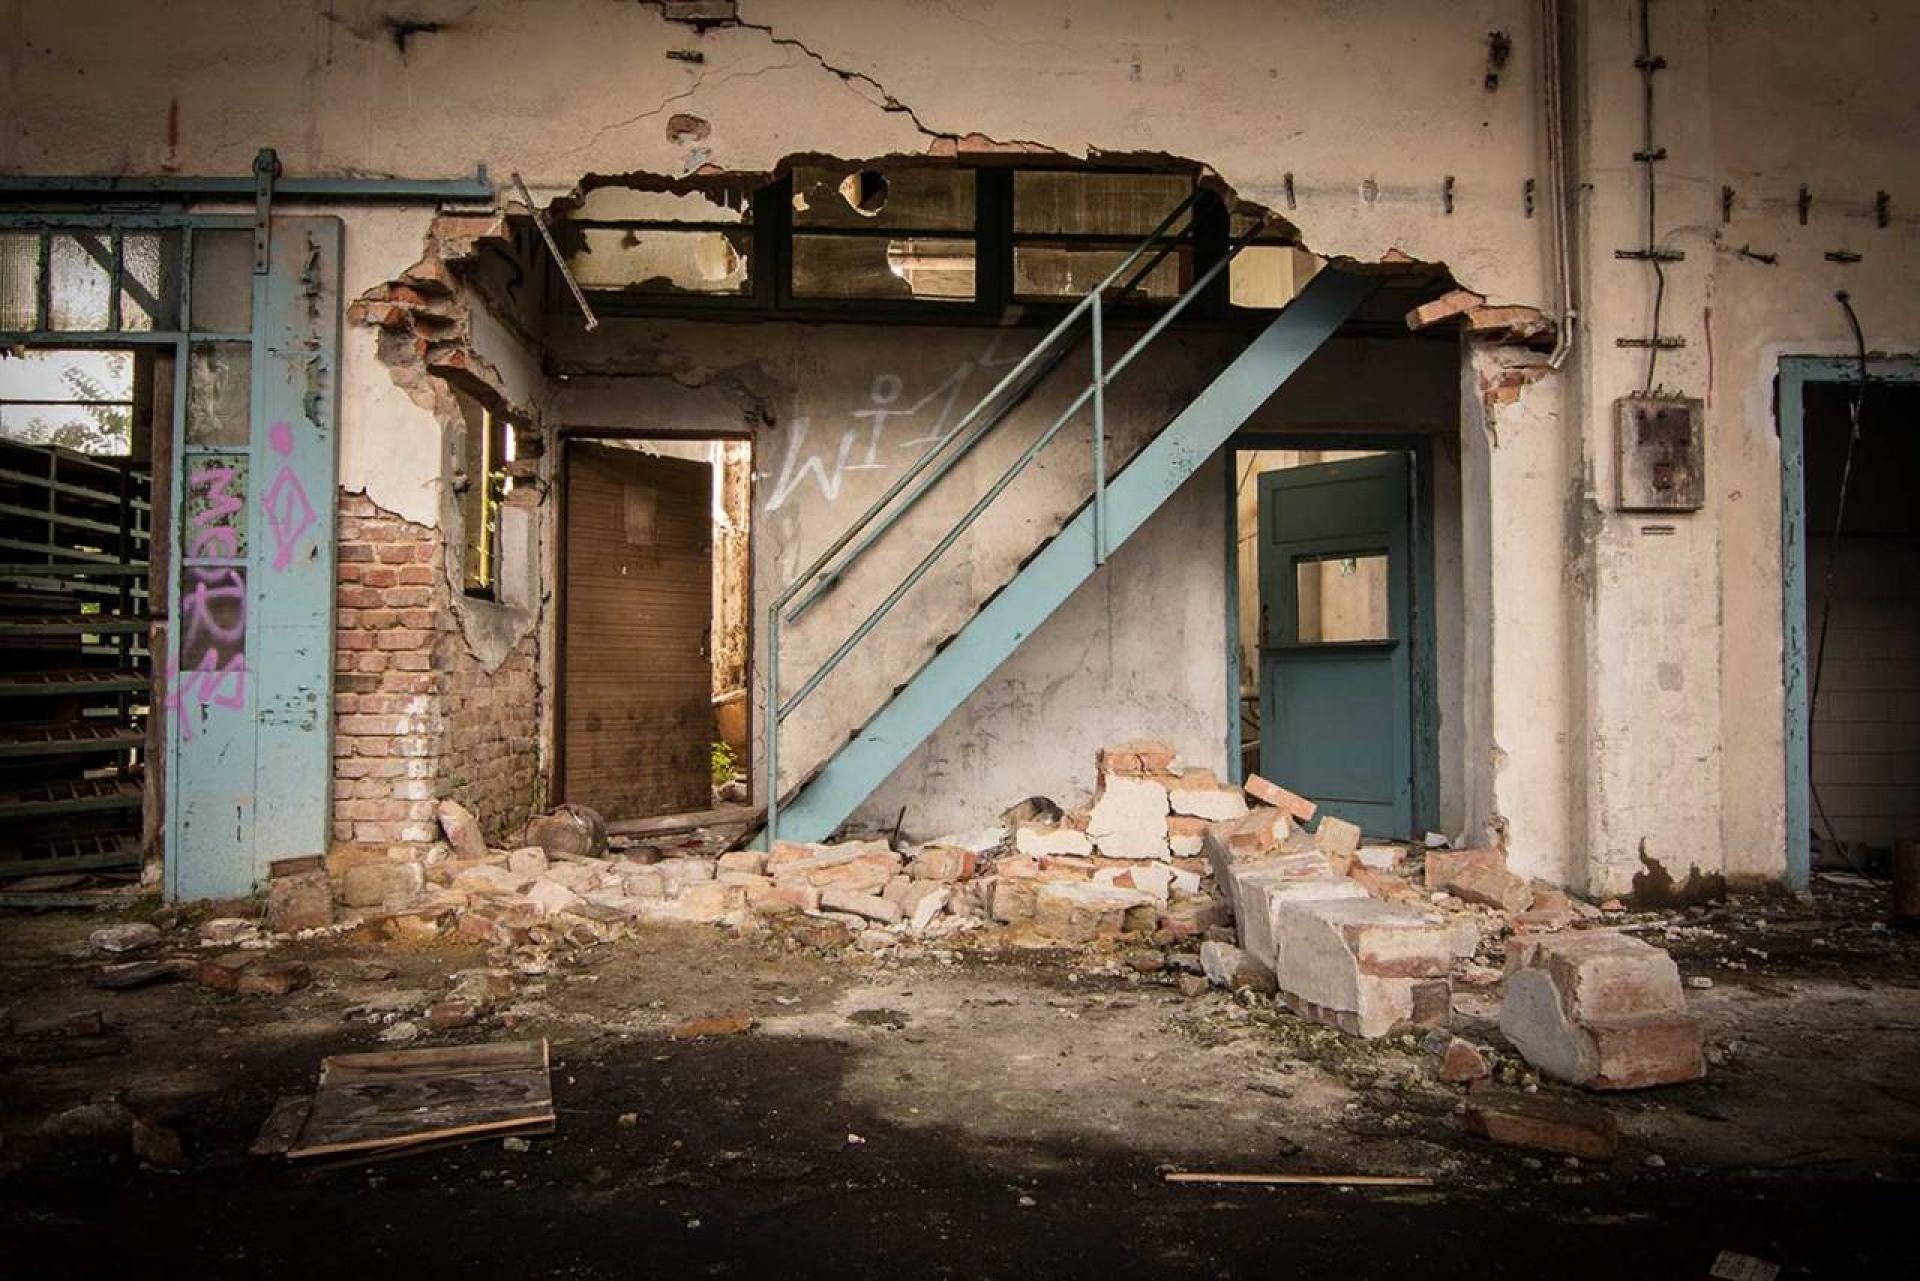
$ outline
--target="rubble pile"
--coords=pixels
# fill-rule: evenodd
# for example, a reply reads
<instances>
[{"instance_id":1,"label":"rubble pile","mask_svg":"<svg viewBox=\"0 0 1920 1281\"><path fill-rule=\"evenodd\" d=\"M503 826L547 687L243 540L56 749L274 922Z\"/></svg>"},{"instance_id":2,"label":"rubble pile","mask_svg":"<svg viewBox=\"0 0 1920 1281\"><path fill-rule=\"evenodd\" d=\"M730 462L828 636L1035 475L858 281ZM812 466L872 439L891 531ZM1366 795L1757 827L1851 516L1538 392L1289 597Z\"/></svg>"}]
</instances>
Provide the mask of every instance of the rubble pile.
<instances>
[{"instance_id":1,"label":"rubble pile","mask_svg":"<svg viewBox=\"0 0 1920 1281\"><path fill-rule=\"evenodd\" d=\"M1170 744L1139 738L1100 751L1093 798L1076 810L1036 796L1007 812L1001 825L900 850L882 838L816 843L775 841L769 851L610 846L605 824L593 812L570 806L532 822L520 848L490 848L471 813L449 800L438 809L445 840L427 849L336 847L325 871L348 909L347 924L374 922L401 939L453 934L506 952L602 942L650 922L715 923L738 929L774 928L806 945L872 950L981 932L983 938L1081 946L1121 939L1138 974L1168 973L1189 993L1214 987L1280 1002L1299 1015L1366 1039L1449 1027L1456 984L1484 989L1502 983L1501 952L1506 951L1504 1034L1545 1074L1590 1088L1617 1089L1697 1078L1702 1069L1700 1028L1686 1017L1677 970L1662 950L1597 926L1603 911L1510 871L1501 848L1457 849L1435 836L1422 847L1364 842L1361 828L1258 775L1235 787L1205 768L1181 767ZM487 1007L471 993L449 996L438 1023L452 1026ZM1474 1077L1475 1047L1460 1041L1450 1052L1462 1079ZM279 895L311 916L311 890Z\"/></svg>"}]
</instances>

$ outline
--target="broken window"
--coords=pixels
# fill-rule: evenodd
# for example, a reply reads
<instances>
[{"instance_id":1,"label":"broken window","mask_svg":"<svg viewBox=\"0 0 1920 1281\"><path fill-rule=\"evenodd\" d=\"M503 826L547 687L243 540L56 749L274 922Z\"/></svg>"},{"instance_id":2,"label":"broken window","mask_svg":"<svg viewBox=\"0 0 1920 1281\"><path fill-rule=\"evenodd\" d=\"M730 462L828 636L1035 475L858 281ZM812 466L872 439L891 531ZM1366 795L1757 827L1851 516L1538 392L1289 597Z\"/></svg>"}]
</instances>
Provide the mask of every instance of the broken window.
<instances>
[{"instance_id":1,"label":"broken window","mask_svg":"<svg viewBox=\"0 0 1920 1281\"><path fill-rule=\"evenodd\" d=\"M746 296L752 292L752 193L732 188L713 192L676 193L607 186L589 189L576 211L553 228L570 270L582 288L668 295Z\"/></svg>"},{"instance_id":2,"label":"broken window","mask_svg":"<svg viewBox=\"0 0 1920 1281\"><path fill-rule=\"evenodd\" d=\"M1095 287L1190 194L1194 182L1190 175L1059 170L1016 172L1013 179L1013 295L1020 299L1079 298ZM1144 268L1146 272L1131 296L1144 301L1169 301L1178 297L1192 280L1191 212L1181 215L1120 283L1124 284Z\"/></svg>"},{"instance_id":3,"label":"broken window","mask_svg":"<svg viewBox=\"0 0 1920 1281\"><path fill-rule=\"evenodd\" d=\"M975 176L971 171L928 167L891 169L798 166L792 174L792 296L801 299L889 299L968 303L977 297Z\"/></svg>"},{"instance_id":4,"label":"broken window","mask_svg":"<svg viewBox=\"0 0 1920 1281\"><path fill-rule=\"evenodd\" d=\"M181 324L181 233L177 230L72 228L0 231L0 333L174 332ZM229 326L195 315L196 329L246 332L245 311L250 299L252 233L241 233L203 232L196 239L196 253L223 235L237 235L244 249L240 324Z\"/></svg>"},{"instance_id":5,"label":"broken window","mask_svg":"<svg viewBox=\"0 0 1920 1281\"><path fill-rule=\"evenodd\" d=\"M39 348L0 355L0 435L21 443L58 446L88 454L126 456L131 452L135 401L135 354L131 351Z\"/></svg>"}]
</instances>

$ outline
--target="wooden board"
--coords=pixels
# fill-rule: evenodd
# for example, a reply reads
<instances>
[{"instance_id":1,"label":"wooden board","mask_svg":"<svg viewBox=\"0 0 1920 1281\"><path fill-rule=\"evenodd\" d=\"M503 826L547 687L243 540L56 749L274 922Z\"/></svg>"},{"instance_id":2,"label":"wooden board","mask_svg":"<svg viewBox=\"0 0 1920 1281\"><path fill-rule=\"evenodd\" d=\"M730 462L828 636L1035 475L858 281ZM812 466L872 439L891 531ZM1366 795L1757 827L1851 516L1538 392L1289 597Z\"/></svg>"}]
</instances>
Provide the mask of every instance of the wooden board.
<instances>
[{"instance_id":1,"label":"wooden board","mask_svg":"<svg viewBox=\"0 0 1920 1281\"><path fill-rule=\"evenodd\" d=\"M707 464L579 441L567 445L564 522L561 800L588 805L613 820L703 809L711 804L710 750L715 736L711 691L712 554L711 549L712 468Z\"/></svg>"},{"instance_id":2,"label":"wooden board","mask_svg":"<svg viewBox=\"0 0 1920 1281\"><path fill-rule=\"evenodd\" d=\"M546 1041L497 1045L467 1046L335 1056L322 1062L320 1086L287 1154L289 1161L350 1153L387 1153L462 1140L549 1130L555 1122Z\"/></svg>"}]
</instances>

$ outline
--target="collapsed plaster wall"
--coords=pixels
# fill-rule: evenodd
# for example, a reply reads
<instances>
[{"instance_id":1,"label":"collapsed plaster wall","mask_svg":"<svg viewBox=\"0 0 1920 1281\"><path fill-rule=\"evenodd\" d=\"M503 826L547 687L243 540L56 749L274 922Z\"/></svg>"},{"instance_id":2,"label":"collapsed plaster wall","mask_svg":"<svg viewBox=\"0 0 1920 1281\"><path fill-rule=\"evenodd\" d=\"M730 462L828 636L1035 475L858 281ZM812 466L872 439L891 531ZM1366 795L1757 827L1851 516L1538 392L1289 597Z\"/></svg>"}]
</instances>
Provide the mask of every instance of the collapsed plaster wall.
<instances>
[{"instance_id":1,"label":"collapsed plaster wall","mask_svg":"<svg viewBox=\"0 0 1920 1281\"><path fill-rule=\"evenodd\" d=\"M357 291L347 316L356 333L371 337L378 370L404 398L405 410L377 391L378 377L363 363L367 344L347 343L362 359L344 375L387 413L377 427L352 433L354 468L343 473L339 529L341 568L336 614L335 839L364 843L434 841L433 803L448 796L471 808L488 832L503 836L544 807L542 627L550 597L539 562L546 477L535 474L498 516L504 536L518 530L523 558L517 593L482 600L465 592L465 486L481 483L466 455L467 422L455 390L539 432L539 400L545 387L536 352L488 284L484 250L524 257L511 228L495 215L435 218L424 232L425 252L401 272ZM391 493L422 521L381 505L373 495Z\"/></svg>"},{"instance_id":2,"label":"collapsed plaster wall","mask_svg":"<svg viewBox=\"0 0 1920 1281\"><path fill-rule=\"evenodd\" d=\"M496 174L519 169L545 195L570 189L581 172L761 170L800 150L852 155L951 153L1010 139L1075 155L1104 150L1204 155L1233 189L1283 212L1317 251L1374 261L1393 249L1436 263L1495 301L1553 308L1550 210L1525 195L1547 191L1536 89L1541 64L1535 4L1492 0L1470 11L1406 0L1367 6L995 6L984 16L907 3L754 0L709 30L666 21L661 6L602 0L497 7L424 0L408 12L420 35L396 41L389 12L372 0L273 0L240 25L212 0L62 6L43 0L2 0L0 22L10 34L0 169L14 173L244 173L257 146L275 144L291 173L443 175L484 160ZM1581 328L1571 363L1495 414L1476 450L1500 506L1509 413L1559 431L1571 448L1555 528L1567 531L1571 615L1547 642L1514 628L1483 670L1562 679L1565 818L1542 832L1599 892L1625 889L1647 855L1669 869L1777 877L1785 864L1779 513L1781 465L1768 389L1781 354L1846 352L1849 334L1832 292L1848 286L1875 350L1920 351L1920 297L1907 149L1920 123L1903 62L1920 38L1920 11L1892 0L1659 1L1652 23L1659 54L1661 237L1689 256L1669 269L1666 331L1688 345L1661 358L1661 383L1707 400L1708 506L1663 535L1612 509L1612 398L1642 386L1644 354L1615 344L1646 337L1654 282L1644 265L1612 256L1643 241L1636 5L1561 4L1569 20ZM1486 513L1477 539L1489 576L1538 547L1541 530ZM356 476L386 443L378 413L349 428L356 383L349 352L342 466ZM1496 90L1485 87L1488 32L1510 33L1512 54ZM421 516L420 496L393 495L389 509ZM1493 762L1467 791L1490 801ZM376 269L384 279L412 259L396 253Z\"/></svg>"}]
</instances>

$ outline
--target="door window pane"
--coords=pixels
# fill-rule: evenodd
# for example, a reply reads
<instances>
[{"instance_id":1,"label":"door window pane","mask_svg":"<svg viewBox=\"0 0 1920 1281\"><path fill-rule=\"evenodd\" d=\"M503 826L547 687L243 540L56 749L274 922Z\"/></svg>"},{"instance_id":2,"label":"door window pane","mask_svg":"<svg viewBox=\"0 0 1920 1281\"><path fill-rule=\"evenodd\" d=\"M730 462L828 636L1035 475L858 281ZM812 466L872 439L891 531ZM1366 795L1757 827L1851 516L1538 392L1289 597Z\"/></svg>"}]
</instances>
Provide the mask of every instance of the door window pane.
<instances>
[{"instance_id":1,"label":"door window pane","mask_svg":"<svg viewBox=\"0 0 1920 1281\"><path fill-rule=\"evenodd\" d=\"M179 271L180 241L178 232L146 232L130 231L123 234L120 289L121 328L132 331L170 330L177 326L179 315Z\"/></svg>"},{"instance_id":2,"label":"door window pane","mask_svg":"<svg viewBox=\"0 0 1920 1281\"><path fill-rule=\"evenodd\" d=\"M103 233L53 234L50 243L50 270L49 329L93 333L108 328L112 282L112 252L110 235Z\"/></svg>"},{"instance_id":3,"label":"door window pane","mask_svg":"<svg viewBox=\"0 0 1920 1281\"><path fill-rule=\"evenodd\" d=\"M37 329L39 272L41 260L41 241L38 232L2 232L0 236L0 331L22 332Z\"/></svg>"},{"instance_id":4,"label":"door window pane","mask_svg":"<svg viewBox=\"0 0 1920 1281\"><path fill-rule=\"evenodd\" d=\"M1301 643L1330 643L1392 639L1388 613L1388 557L1383 554L1296 560L1296 640Z\"/></svg>"},{"instance_id":5,"label":"door window pane","mask_svg":"<svg viewBox=\"0 0 1920 1281\"><path fill-rule=\"evenodd\" d=\"M243 343L196 343L189 352L189 375L187 401L186 443L191 446L246 445L250 438L250 345Z\"/></svg>"},{"instance_id":6,"label":"door window pane","mask_svg":"<svg viewBox=\"0 0 1920 1281\"><path fill-rule=\"evenodd\" d=\"M251 330L251 304L253 273L253 234L246 229L195 232L192 245L191 323L196 332L243 333Z\"/></svg>"}]
</instances>

